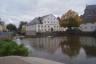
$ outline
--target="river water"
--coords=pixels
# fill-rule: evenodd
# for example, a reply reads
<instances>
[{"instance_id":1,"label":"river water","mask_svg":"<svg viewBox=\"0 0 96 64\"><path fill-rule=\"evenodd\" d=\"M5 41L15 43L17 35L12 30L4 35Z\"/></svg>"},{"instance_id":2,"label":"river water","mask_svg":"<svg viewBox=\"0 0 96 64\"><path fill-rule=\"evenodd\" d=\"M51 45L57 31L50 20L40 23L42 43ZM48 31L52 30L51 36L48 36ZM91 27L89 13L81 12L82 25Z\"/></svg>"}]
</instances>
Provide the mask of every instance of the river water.
<instances>
[{"instance_id":1,"label":"river water","mask_svg":"<svg viewBox=\"0 0 96 64\"><path fill-rule=\"evenodd\" d=\"M25 46L26 47L29 49L29 56L41 58L43 58L55 61L60 62L67 64L96 64L96 38L92 37L80 36L65 36L63 37L55 37L51 38L47 37L33 38L32 38L16 39L15 42L16 40L18 44L23 43Z\"/></svg>"}]
</instances>

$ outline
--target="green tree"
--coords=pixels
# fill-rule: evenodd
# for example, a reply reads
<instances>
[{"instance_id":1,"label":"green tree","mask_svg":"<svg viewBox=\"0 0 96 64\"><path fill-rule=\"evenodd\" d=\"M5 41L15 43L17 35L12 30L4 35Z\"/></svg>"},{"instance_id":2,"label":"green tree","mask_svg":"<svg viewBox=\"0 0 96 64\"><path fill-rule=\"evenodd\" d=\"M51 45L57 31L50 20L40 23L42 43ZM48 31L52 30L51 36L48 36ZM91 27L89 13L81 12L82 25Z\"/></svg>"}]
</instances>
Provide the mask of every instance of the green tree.
<instances>
[{"instance_id":1,"label":"green tree","mask_svg":"<svg viewBox=\"0 0 96 64\"><path fill-rule=\"evenodd\" d=\"M11 24L11 23L7 25L7 29L12 32L16 31L15 32L17 31L17 27L13 24Z\"/></svg>"},{"instance_id":2,"label":"green tree","mask_svg":"<svg viewBox=\"0 0 96 64\"><path fill-rule=\"evenodd\" d=\"M20 56L27 56L28 54L28 49L23 46L25 45L21 44L22 45L15 44L17 43L13 41L8 39L3 39L5 40L0 40L0 56L9 56L13 55Z\"/></svg>"},{"instance_id":3,"label":"green tree","mask_svg":"<svg viewBox=\"0 0 96 64\"><path fill-rule=\"evenodd\" d=\"M22 33L23 26L27 24L27 21L21 21L19 25L18 30L19 34L23 34Z\"/></svg>"},{"instance_id":4,"label":"green tree","mask_svg":"<svg viewBox=\"0 0 96 64\"><path fill-rule=\"evenodd\" d=\"M80 20L80 16L74 11L70 10L62 16L60 20L60 25L64 27L68 27L69 30L72 30L72 27L79 27Z\"/></svg>"}]
</instances>

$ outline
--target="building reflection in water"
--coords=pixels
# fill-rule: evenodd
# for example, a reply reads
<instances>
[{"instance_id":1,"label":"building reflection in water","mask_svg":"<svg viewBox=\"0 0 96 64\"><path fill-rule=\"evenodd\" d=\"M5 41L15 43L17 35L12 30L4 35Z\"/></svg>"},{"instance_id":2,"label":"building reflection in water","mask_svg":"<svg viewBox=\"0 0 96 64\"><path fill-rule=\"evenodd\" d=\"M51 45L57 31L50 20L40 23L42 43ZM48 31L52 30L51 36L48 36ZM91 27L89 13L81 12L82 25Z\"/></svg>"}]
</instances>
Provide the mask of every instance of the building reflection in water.
<instances>
[{"instance_id":1,"label":"building reflection in water","mask_svg":"<svg viewBox=\"0 0 96 64\"><path fill-rule=\"evenodd\" d=\"M92 58L90 57L95 57L96 59L96 38L90 37L76 36L66 36L64 37L58 37L50 38L46 37L36 38L28 38L24 39L24 41L21 41L24 43L25 42L26 45L30 43L30 45L32 48L32 53L30 53L30 56L41 57L39 58L44 58L57 61L64 62L70 62L69 58L70 59L73 61L73 59L77 60L73 62L79 61L77 62L81 62L85 60L87 61L87 60ZM25 41L26 39L28 41Z\"/></svg>"},{"instance_id":2,"label":"building reflection in water","mask_svg":"<svg viewBox=\"0 0 96 64\"><path fill-rule=\"evenodd\" d=\"M96 51L95 53L96 47L96 39L91 37L87 37L73 36L69 36L67 37L58 37L50 38L46 37L42 38L44 37L40 38L31 38L27 40L29 40L31 44L30 45L37 50L42 50L49 53L53 53L58 49L56 48L60 48L63 54L67 54L69 56L75 56L79 54L80 48L83 48L87 54L90 53L92 53L93 51L94 55L96 55Z\"/></svg>"},{"instance_id":3,"label":"building reflection in water","mask_svg":"<svg viewBox=\"0 0 96 64\"><path fill-rule=\"evenodd\" d=\"M36 49L45 51L49 53L54 53L57 49L58 47L59 49L59 45L60 41L66 40L66 37L59 37L51 38L45 37L47 38L35 38L31 39L32 43L32 47Z\"/></svg>"},{"instance_id":4,"label":"building reflection in water","mask_svg":"<svg viewBox=\"0 0 96 64\"><path fill-rule=\"evenodd\" d=\"M96 56L96 38L90 37L82 37L80 38L81 44L81 45L84 49L88 57L91 56Z\"/></svg>"}]
</instances>

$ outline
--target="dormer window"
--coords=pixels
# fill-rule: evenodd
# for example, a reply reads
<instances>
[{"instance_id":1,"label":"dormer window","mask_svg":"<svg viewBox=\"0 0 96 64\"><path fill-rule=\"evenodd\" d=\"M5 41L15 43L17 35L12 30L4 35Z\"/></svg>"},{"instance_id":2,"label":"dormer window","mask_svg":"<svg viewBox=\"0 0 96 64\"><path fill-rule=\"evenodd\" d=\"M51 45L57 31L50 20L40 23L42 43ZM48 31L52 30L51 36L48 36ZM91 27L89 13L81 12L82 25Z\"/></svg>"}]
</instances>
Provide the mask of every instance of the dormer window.
<instances>
[{"instance_id":1,"label":"dormer window","mask_svg":"<svg viewBox=\"0 0 96 64\"><path fill-rule=\"evenodd\" d=\"M91 26L91 29L93 29L93 26Z\"/></svg>"}]
</instances>

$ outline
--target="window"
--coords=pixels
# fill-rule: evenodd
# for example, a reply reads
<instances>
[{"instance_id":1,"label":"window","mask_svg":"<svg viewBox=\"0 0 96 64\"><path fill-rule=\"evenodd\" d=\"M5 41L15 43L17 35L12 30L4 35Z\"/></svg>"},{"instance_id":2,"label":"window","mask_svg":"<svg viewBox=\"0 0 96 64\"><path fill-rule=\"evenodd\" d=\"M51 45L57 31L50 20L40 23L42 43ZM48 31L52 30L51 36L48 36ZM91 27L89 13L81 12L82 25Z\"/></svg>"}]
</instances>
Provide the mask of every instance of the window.
<instances>
[{"instance_id":1,"label":"window","mask_svg":"<svg viewBox=\"0 0 96 64\"><path fill-rule=\"evenodd\" d=\"M84 28L87 29L87 27Z\"/></svg>"},{"instance_id":2,"label":"window","mask_svg":"<svg viewBox=\"0 0 96 64\"><path fill-rule=\"evenodd\" d=\"M58 29L58 26L57 27Z\"/></svg>"},{"instance_id":3,"label":"window","mask_svg":"<svg viewBox=\"0 0 96 64\"><path fill-rule=\"evenodd\" d=\"M91 29L93 29L93 26L91 26Z\"/></svg>"},{"instance_id":4,"label":"window","mask_svg":"<svg viewBox=\"0 0 96 64\"><path fill-rule=\"evenodd\" d=\"M39 24L38 27L40 27Z\"/></svg>"}]
</instances>

